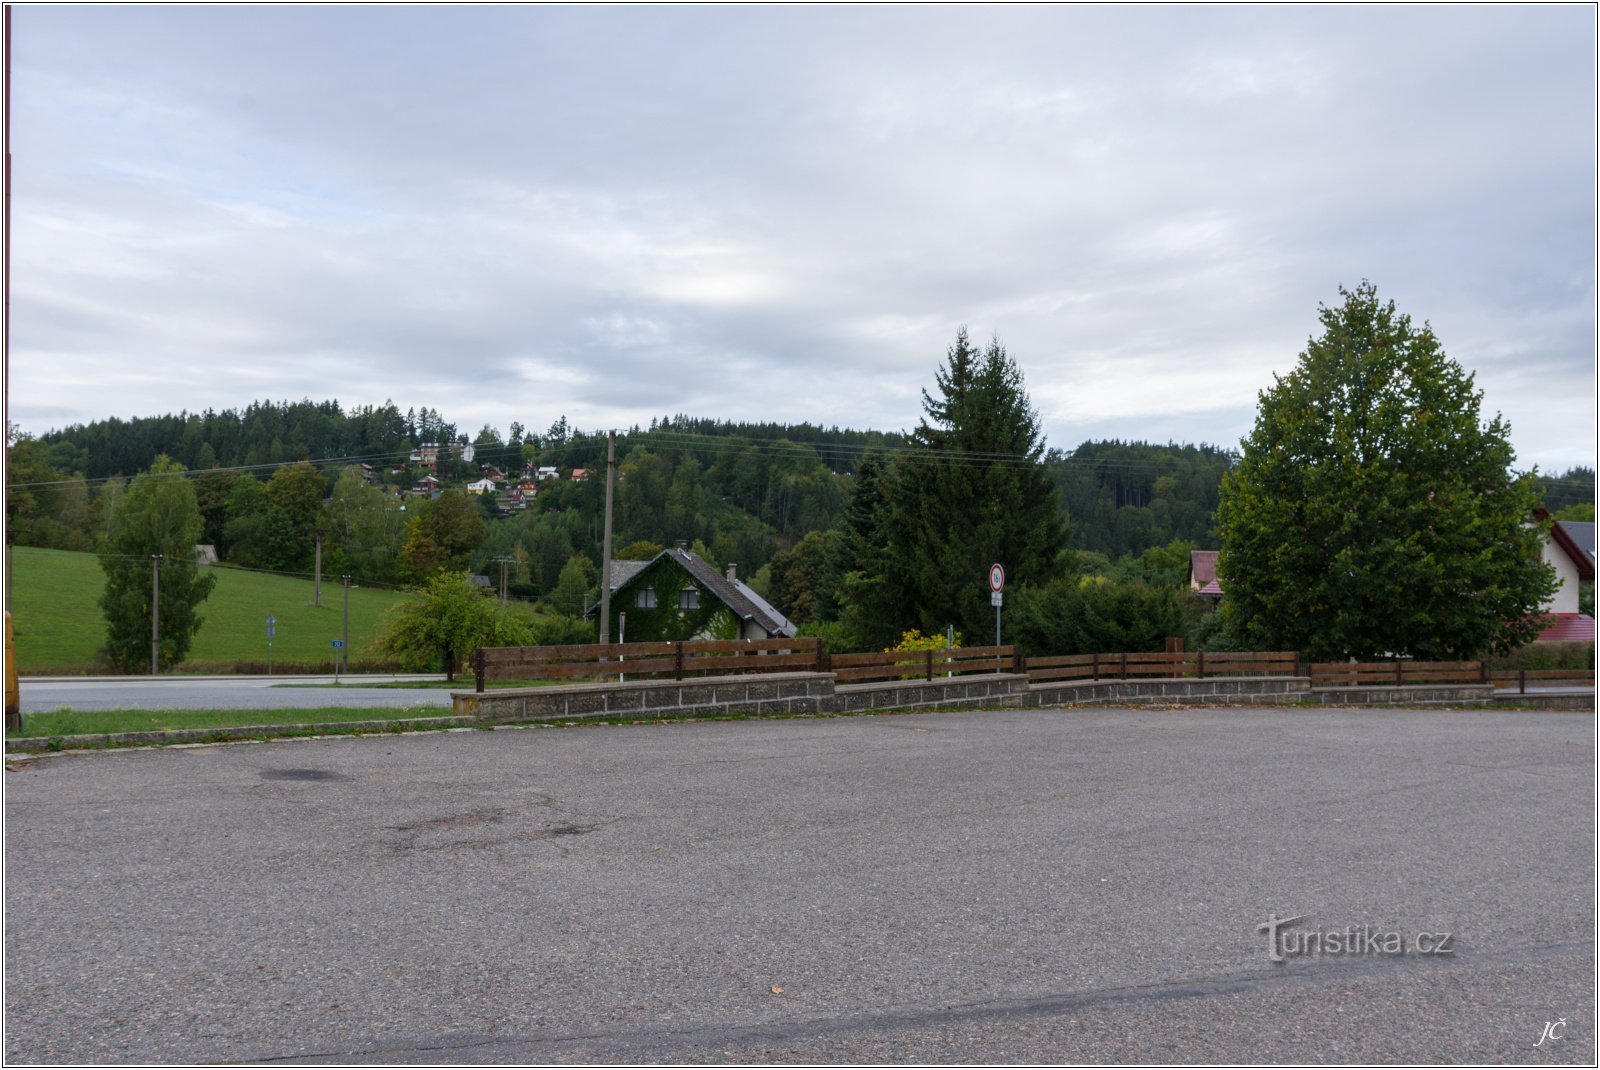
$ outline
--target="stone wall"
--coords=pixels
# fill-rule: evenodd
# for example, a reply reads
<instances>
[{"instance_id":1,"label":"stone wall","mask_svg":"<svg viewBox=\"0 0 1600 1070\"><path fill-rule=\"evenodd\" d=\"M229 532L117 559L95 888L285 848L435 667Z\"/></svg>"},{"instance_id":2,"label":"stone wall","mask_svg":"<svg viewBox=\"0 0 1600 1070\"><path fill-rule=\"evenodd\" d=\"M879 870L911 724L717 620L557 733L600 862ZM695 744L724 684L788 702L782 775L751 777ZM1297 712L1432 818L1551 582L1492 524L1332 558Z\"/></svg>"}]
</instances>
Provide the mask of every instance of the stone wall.
<instances>
[{"instance_id":1,"label":"stone wall","mask_svg":"<svg viewBox=\"0 0 1600 1070\"><path fill-rule=\"evenodd\" d=\"M753 713L758 714L830 712L835 690L833 675L824 673L776 673L679 681L655 680L491 690L481 693L453 692L454 713L488 723L623 718L678 717L723 713Z\"/></svg>"},{"instance_id":2,"label":"stone wall","mask_svg":"<svg viewBox=\"0 0 1600 1070\"><path fill-rule=\"evenodd\" d=\"M1028 705L1049 707L1088 705L1193 704L1282 705L1303 701L1310 689L1309 677L1272 676L1268 677L1223 677L1171 679L1054 681L1031 686Z\"/></svg>"},{"instance_id":3,"label":"stone wall","mask_svg":"<svg viewBox=\"0 0 1600 1070\"><path fill-rule=\"evenodd\" d=\"M453 693L455 715L486 723L685 717L712 714L818 714L937 708L1027 708L1119 705L1284 705L1310 702L1325 705L1484 705L1513 698L1486 685L1421 685L1311 689L1309 678L1280 676L1165 679L1051 681L1031 685L1023 674L991 674L839 685L831 673L798 672L676 681L644 680Z\"/></svg>"}]
</instances>

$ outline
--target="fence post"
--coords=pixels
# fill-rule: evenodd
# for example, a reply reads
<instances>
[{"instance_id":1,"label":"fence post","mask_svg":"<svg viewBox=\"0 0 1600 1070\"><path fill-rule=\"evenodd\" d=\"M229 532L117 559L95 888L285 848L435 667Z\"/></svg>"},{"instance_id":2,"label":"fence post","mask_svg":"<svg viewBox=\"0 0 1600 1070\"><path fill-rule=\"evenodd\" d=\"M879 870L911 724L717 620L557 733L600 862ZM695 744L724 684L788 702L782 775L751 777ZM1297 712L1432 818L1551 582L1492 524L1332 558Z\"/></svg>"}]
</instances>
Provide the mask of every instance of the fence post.
<instances>
[{"instance_id":1,"label":"fence post","mask_svg":"<svg viewBox=\"0 0 1600 1070\"><path fill-rule=\"evenodd\" d=\"M475 675L475 691L482 694L485 689L486 676L484 648L478 647L475 652L473 660Z\"/></svg>"},{"instance_id":2,"label":"fence post","mask_svg":"<svg viewBox=\"0 0 1600 1070\"><path fill-rule=\"evenodd\" d=\"M1519 669L1519 694L1526 694L1526 669Z\"/></svg>"},{"instance_id":3,"label":"fence post","mask_svg":"<svg viewBox=\"0 0 1600 1070\"><path fill-rule=\"evenodd\" d=\"M1100 677L1099 674L1099 655L1097 651L1093 655L1093 680L1098 681Z\"/></svg>"},{"instance_id":4,"label":"fence post","mask_svg":"<svg viewBox=\"0 0 1600 1070\"><path fill-rule=\"evenodd\" d=\"M1201 680L1205 679L1205 666L1204 651L1197 652L1197 678Z\"/></svg>"},{"instance_id":5,"label":"fence post","mask_svg":"<svg viewBox=\"0 0 1600 1070\"><path fill-rule=\"evenodd\" d=\"M932 656L933 652L931 648L925 651L925 679L930 683L932 679Z\"/></svg>"},{"instance_id":6,"label":"fence post","mask_svg":"<svg viewBox=\"0 0 1600 1070\"><path fill-rule=\"evenodd\" d=\"M1403 672L1403 663L1396 658L1395 665L1396 686L1403 686L1404 681Z\"/></svg>"},{"instance_id":7,"label":"fence post","mask_svg":"<svg viewBox=\"0 0 1600 1070\"><path fill-rule=\"evenodd\" d=\"M1120 653L1120 673L1121 679L1126 680L1127 676L1127 652Z\"/></svg>"},{"instance_id":8,"label":"fence post","mask_svg":"<svg viewBox=\"0 0 1600 1070\"><path fill-rule=\"evenodd\" d=\"M1486 663L1481 660L1477 662L1479 670L1480 684L1487 684L1489 681L1487 667Z\"/></svg>"},{"instance_id":9,"label":"fence post","mask_svg":"<svg viewBox=\"0 0 1600 1070\"><path fill-rule=\"evenodd\" d=\"M675 643L675 662L674 666L675 680L680 682L683 680L684 668L684 645L682 641Z\"/></svg>"},{"instance_id":10,"label":"fence post","mask_svg":"<svg viewBox=\"0 0 1600 1070\"><path fill-rule=\"evenodd\" d=\"M825 664L825 658L822 652L821 638L815 639L814 656L814 661L815 671L819 673L826 671Z\"/></svg>"}]
</instances>

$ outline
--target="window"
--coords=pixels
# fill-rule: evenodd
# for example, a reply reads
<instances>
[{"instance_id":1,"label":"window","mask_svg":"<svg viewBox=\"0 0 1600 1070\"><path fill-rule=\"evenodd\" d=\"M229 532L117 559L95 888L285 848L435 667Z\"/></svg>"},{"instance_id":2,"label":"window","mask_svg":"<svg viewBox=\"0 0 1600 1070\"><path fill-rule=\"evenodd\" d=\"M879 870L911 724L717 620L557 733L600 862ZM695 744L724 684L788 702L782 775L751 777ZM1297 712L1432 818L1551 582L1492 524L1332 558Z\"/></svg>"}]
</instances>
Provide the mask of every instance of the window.
<instances>
[{"instance_id":1,"label":"window","mask_svg":"<svg viewBox=\"0 0 1600 1070\"><path fill-rule=\"evenodd\" d=\"M680 593L680 609L696 609L699 605L699 589L692 587L686 587Z\"/></svg>"},{"instance_id":2,"label":"window","mask_svg":"<svg viewBox=\"0 0 1600 1070\"><path fill-rule=\"evenodd\" d=\"M638 590L636 594L636 608L655 608L656 604L656 593L654 589L645 587Z\"/></svg>"}]
</instances>

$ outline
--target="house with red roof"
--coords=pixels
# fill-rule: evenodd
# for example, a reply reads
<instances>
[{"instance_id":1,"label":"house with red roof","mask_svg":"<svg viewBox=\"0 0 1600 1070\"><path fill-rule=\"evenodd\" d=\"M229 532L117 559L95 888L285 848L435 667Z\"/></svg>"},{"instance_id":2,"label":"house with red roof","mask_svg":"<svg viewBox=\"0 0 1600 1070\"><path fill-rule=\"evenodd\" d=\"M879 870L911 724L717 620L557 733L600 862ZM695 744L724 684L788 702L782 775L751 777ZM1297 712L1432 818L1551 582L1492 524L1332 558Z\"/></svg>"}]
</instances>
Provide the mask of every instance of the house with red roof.
<instances>
[{"instance_id":1,"label":"house with red roof","mask_svg":"<svg viewBox=\"0 0 1600 1070\"><path fill-rule=\"evenodd\" d=\"M1550 529L1543 546L1542 559L1556 570L1557 589L1545 606L1546 624L1537 641L1595 641L1596 633L1594 618L1581 612L1579 602L1580 584L1594 584L1596 578L1595 527L1594 522L1582 522L1550 520ZM1534 513L1537 520L1549 520L1549 514L1542 509Z\"/></svg>"}]
</instances>

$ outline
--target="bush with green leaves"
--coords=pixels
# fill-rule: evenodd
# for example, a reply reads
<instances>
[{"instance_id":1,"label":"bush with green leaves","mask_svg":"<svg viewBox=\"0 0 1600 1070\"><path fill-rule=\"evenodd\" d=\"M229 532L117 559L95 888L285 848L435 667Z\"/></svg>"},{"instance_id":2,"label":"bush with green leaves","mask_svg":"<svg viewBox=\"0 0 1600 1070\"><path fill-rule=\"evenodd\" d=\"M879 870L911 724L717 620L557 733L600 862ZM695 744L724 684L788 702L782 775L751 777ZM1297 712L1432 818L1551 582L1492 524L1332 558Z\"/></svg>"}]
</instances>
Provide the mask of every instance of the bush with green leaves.
<instances>
[{"instance_id":1,"label":"bush with green leaves","mask_svg":"<svg viewBox=\"0 0 1600 1070\"><path fill-rule=\"evenodd\" d=\"M535 627L531 614L522 606L500 607L486 589L472 585L470 572L438 572L412 597L391 609L385 618L383 630L369 652L398 660L417 672L442 668L450 675L478 647L522 646L534 643Z\"/></svg>"}]
</instances>

